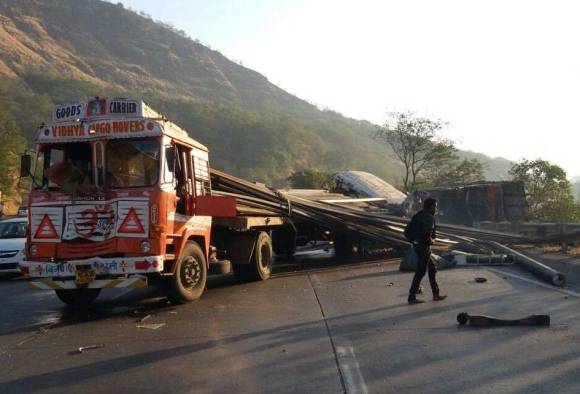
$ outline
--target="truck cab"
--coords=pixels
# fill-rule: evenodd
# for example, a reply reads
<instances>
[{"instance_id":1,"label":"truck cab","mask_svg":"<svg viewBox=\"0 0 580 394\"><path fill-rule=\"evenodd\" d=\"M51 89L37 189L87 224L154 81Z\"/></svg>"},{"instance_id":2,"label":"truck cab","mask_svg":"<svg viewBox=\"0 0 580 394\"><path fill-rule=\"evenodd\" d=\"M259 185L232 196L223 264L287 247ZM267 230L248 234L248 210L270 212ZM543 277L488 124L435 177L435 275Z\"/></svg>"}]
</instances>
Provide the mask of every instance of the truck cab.
<instances>
[{"instance_id":1,"label":"truck cab","mask_svg":"<svg viewBox=\"0 0 580 394\"><path fill-rule=\"evenodd\" d=\"M27 235L24 260L20 264L21 273L31 278L30 287L37 289L53 289L61 300L70 305L85 305L91 303L103 288L137 288L152 285L164 285L171 300L179 303L198 299L204 290L210 262L218 262L215 248L210 246L212 232L229 239L235 234L251 239L237 261L240 273L260 257L253 252L265 244L266 263L262 262L263 270L269 270L272 261L271 243L267 233L248 228L235 230L227 221L236 217L236 203L234 198L211 196L211 182L207 148L190 137L185 131L138 99L94 97L86 101L59 105L54 108L52 123L41 125L36 134L36 158L23 157L21 172L34 178L28 198L29 229ZM220 218L224 224L219 230L213 227L213 218ZM233 246L232 242L217 239L218 243ZM267 280L269 271L262 278Z\"/></svg>"}]
</instances>

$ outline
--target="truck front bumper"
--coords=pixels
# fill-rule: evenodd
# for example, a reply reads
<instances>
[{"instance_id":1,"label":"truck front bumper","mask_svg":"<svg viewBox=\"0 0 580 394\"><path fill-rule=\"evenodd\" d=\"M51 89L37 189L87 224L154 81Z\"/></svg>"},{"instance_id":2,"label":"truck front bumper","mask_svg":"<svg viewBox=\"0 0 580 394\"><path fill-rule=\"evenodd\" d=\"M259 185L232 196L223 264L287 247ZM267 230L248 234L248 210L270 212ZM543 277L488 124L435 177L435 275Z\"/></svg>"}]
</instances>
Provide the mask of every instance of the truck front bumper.
<instances>
[{"instance_id":1,"label":"truck front bumper","mask_svg":"<svg viewBox=\"0 0 580 394\"><path fill-rule=\"evenodd\" d=\"M116 288L120 287L131 288L140 288L148 285L146 274L163 272L163 256L143 256L137 257L103 258L97 257L79 260L60 262L20 261L20 270L25 276L40 280L28 282L32 289L57 289L104 288ZM78 282L77 271L91 271L92 276L90 281Z\"/></svg>"},{"instance_id":2,"label":"truck front bumper","mask_svg":"<svg viewBox=\"0 0 580 394\"><path fill-rule=\"evenodd\" d=\"M74 277L78 269L82 271L89 269L94 270L97 277L100 275L114 275L143 274L161 272L163 271L163 256L143 256L139 257L123 257L105 258L97 257L79 260L75 260L59 262L42 262L25 260L20 262L20 269L23 275L33 278L67 278Z\"/></svg>"},{"instance_id":3,"label":"truck front bumper","mask_svg":"<svg viewBox=\"0 0 580 394\"><path fill-rule=\"evenodd\" d=\"M51 290L74 289L99 288L142 288L148 286L147 278L146 276L137 275L127 278L123 278L99 280L95 280L85 285L79 285L73 280L60 280L44 279L32 281L29 282L29 287L36 290Z\"/></svg>"}]
</instances>

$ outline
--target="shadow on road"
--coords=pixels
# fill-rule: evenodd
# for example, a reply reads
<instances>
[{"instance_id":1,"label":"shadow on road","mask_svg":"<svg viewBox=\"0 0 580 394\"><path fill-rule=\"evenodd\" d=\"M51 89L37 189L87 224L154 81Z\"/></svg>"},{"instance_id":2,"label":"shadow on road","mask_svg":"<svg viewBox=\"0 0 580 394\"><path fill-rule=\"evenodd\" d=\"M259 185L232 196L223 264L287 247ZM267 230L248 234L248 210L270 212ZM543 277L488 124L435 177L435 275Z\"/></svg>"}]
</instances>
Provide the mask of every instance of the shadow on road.
<instances>
[{"instance_id":1,"label":"shadow on road","mask_svg":"<svg viewBox=\"0 0 580 394\"><path fill-rule=\"evenodd\" d=\"M66 326L75 325L117 317L137 318L164 311L168 311L181 306L171 304L165 296L162 288L150 287L143 289L126 290L114 289L104 290L93 304L87 307L77 308L66 306L58 300L52 291L35 291L25 288L27 280L17 279L0 283L0 288L13 297L17 294L17 298L11 298L10 304L5 306L5 315L13 317L0 324L0 336L15 334L22 334L34 332L46 328L55 329ZM308 256L302 256L292 260L285 259L274 264L274 277L301 275L307 272L311 273L345 269L360 266L373 265L379 263L384 264L384 260L377 260L373 257L333 258L308 258ZM237 282L233 274L209 276L207 286L208 290L226 287L244 286L244 283Z\"/></svg>"}]
</instances>

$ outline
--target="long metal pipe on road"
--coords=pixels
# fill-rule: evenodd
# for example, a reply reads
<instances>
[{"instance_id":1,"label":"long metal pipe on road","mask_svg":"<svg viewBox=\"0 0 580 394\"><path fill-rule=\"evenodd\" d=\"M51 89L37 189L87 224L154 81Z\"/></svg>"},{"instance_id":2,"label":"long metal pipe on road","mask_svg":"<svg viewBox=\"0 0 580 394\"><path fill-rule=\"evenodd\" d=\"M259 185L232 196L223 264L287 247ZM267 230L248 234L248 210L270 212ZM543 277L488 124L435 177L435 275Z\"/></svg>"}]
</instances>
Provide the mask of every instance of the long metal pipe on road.
<instances>
[{"instance_id":1,"label":"long metal pipe on road","mask_svg":"<svg viewBox=\"0 0 580 394\"><path fill-rule=\"evenodd\" d=\"M566 283L566 277L561 273L530 257L497 242L490 242L495 249L505 253L514 255L515 259L515 263L519 265L526 270L532 273L538 277L554 285L554 286L563 287Z\"/></svg>"}]
</instances>

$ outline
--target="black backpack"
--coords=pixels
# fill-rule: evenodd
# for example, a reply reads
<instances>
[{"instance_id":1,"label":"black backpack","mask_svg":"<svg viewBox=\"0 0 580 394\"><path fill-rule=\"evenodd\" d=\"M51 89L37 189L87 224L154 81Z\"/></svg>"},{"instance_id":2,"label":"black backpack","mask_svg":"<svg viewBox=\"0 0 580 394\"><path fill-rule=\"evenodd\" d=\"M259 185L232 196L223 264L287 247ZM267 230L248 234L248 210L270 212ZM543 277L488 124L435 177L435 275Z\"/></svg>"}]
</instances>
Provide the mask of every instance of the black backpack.
<instances>
[{"instance_id":1,"label":"black backpack","mask_svg":"<svg viewBox=\"0 0 580 394\"><path fill-rule=\"evenodd\" d=\"M405 238L410 242L417 240L419 227L417 217L419 213L416 213L412 218L407 224L404 231Z\"/></svg>"}]
</instances>

